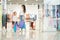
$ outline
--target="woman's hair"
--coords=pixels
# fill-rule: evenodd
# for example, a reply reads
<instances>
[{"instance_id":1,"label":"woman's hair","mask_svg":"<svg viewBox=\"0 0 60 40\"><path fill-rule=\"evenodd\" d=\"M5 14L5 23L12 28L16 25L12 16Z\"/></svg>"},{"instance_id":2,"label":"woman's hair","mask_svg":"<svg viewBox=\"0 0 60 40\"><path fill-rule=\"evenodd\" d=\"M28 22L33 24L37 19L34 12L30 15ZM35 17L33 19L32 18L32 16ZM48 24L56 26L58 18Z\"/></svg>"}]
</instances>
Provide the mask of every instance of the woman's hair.
<instances>
[{"instance_id":1,"label":"woman's hair","mask_svg":"<svg viewBox=\"0 0 60 40\"><path fill-rule=\"evenodd\" d=\"M22 5L23 10L24 14L26 12L26 8L25 5Z\"/></svg>"}]
</instances>

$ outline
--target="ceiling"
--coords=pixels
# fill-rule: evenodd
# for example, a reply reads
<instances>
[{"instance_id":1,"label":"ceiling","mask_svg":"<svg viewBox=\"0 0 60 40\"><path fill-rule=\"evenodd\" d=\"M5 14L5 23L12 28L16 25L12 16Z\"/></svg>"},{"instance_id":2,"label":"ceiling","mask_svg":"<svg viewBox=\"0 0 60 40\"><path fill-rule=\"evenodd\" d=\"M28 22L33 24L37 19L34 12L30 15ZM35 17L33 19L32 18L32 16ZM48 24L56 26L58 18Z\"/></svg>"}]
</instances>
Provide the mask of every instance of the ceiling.
<instances>
[{"instance_id":1,"label":"ceiling","mask_svg":"<svg viewBox=\"0 0 60 40\"><path fill-rule=\"evenodd\" d=\"M26 0L28 1L22 0L7 0L7 4L13 3L11 4L18 4L16 3L21 4L43 4L43 0L36 0L38 1L34 0Z\"/></svg>"}]
</instances>

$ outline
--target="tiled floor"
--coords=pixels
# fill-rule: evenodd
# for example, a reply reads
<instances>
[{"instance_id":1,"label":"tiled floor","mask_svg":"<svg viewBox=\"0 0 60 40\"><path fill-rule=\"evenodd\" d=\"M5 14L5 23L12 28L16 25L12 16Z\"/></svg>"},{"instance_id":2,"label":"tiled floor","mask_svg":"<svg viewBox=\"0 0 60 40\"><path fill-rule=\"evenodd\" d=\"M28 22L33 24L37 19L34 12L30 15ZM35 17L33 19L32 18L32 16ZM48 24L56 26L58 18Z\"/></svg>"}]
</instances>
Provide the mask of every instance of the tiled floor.
<instances>
[{"instance_id":1,"label":"tiled floor","mask_svg":"<svg viewBox=\"0 0 60 40\"><path fill-rule=\"evenodd\" d=\"M60 32L40 32L35 30L31 30L28 32L15 32L17 33L11 32L0 32L0 40L60 40Z\"/></svg>"}]
</instances>

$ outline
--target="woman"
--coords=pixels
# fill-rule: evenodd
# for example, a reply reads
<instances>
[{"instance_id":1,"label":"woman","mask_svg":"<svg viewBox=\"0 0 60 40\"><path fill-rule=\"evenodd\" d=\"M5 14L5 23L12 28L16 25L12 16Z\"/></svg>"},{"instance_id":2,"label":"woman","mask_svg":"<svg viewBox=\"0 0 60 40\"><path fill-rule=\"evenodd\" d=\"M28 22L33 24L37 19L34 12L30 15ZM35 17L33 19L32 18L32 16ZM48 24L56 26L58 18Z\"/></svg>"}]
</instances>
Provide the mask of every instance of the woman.
<instances>
[{"instance_id":1,"label":"woman","mask_svg":"<svg viewBox=\"0 0 60 40\"><path fill-rule=\"evenodd\" d=\"M26 9L25 5L21 5L20 10L20 19L19 28L20 26L21 30L25 30L27 26L28 22L27 24L26 19L28 20L30 18L26 17ZM29 27L29 26L28 25L28 27ZM27 27L27 29L28 29L28 28Z\"/></svg>"},{"instance_id":2,"label":"woman","mask_svg":"<svg viewBox=\"0 0 60 40\"><path fill-rule=\"evenodd\" d=\"M25 27L23 28L26 28L27 35L29 35L30 23L30 17L29 13L26 12L26 8L25 5L22 5L22 10L24 14L24 19L23 17L25 24L24 23Z\"/></svg>"},{"instance_id":3,"label":"woman","mask_svg":"<svg viewBox=\"0 0 60 40\"><path fill-rule=\"evenodd\" d=\"M20 24L21 30L26 29L25 22L25 16L26 10L25 5L22 5L21 7L20 18Z\"/></svg>"}]
</instances>

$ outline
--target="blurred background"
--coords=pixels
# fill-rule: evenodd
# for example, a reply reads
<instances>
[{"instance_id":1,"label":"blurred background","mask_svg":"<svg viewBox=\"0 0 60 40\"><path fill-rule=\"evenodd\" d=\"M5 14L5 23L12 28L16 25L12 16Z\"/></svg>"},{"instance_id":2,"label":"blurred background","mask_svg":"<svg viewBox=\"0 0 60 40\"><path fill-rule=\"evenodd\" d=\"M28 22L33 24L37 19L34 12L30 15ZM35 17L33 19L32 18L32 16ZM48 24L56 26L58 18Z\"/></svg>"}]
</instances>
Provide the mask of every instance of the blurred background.
<instances>
[{"instance_id":1,"label":"blurred background","mask_svg":"<svg viewBox=\"0 0 60 40\"><path fill-rule=\"evenodd\" d=\"M60 32L60 0L1 0L0 3L0 32L1 30L0 34L2 34L1 36L0 38L1 40L5 40L4 39L8 40L8 38L7 39L6 36L8 37L11 39L12 40L16 40L14 39L18 40L20 39L23 40L21 39L25 40L23 39L27 40L31 39L29 40L38 40L36 39L41 40L39 39L44 40L51 40L49 39L54 40L59 40L59 36L58 36ZM56 37L57 38L54 37L55 35ZM5 36L5 37L3 37L2 36ZM12 38L15 37L17 38ZM1 33L5 33L3 34ZM9 36L10 34L10 37Z\"/></svg>"}]
</instances>

